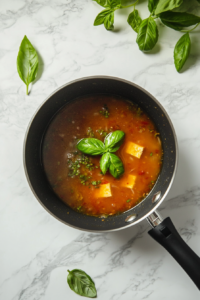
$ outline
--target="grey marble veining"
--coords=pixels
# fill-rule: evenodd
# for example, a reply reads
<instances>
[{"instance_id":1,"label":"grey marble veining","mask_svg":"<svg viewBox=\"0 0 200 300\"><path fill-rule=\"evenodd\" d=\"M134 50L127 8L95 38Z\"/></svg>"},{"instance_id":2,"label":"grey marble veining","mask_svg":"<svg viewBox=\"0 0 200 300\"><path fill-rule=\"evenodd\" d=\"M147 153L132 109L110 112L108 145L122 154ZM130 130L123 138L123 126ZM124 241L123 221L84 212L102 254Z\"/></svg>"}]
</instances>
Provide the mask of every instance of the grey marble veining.
<instances>
[{"instance_id":1,"label":"grey marble veining","mask_svg":"<svg viewBox=\"0 0 200 300\"><path fill-rule=\"evenodd\" d=\"M121 77L139 84L155 96L162 104L170 115L177 133L179 148L179 163L176 178L167 198L159 209L163 217L170 216L184 240L200 255L200 179L200 116L199 53L200 47L199 30L193 33L191 38L192 42L191 54L182 74L177 73L173 65L173 47L180 36L179 32L167 29L158 22L160 33L159 42L151 54L145 54L139 51L135 42L136 36L126 22L129 9L124 12L115 12L115 32L108 32L101 26L95 28L92 24L95 17L102 9L91 0L6 0L2 0L0 6L0 181L0 300L53 300L80 299L80 297L72 292L66 283L67 269L79 268L85 270L95 281L98 293L98 299L115 300L140 300L199 299L199 292L184 272L162 247L154 242L148 234L149 226L145 220L138 225L118 232L101 234L85 233L68 227L51 217L36 201L26 181L23 169L22 155L24 135L28 124L33 114L48 95L60 86L76 78L94 75L108 75ZM20 43L25 33L38 51L40 64L38 79L31 87L30 96L25 96L25 86L18 76L16 69L16 59ZM200 5L194 0L191 12L200 13ZM138 9L147 7L145 1L141 1ZM142 17L147 16L147 10L143 10Z\"/></svg>"}]
</instances>

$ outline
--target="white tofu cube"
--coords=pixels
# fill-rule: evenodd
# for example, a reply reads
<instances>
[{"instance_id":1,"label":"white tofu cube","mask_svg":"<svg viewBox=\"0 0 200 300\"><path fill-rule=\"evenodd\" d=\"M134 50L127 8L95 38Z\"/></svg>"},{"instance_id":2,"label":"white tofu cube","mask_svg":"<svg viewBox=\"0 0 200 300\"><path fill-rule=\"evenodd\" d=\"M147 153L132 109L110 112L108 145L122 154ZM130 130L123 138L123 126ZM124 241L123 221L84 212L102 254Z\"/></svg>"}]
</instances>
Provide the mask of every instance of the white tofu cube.
<instances>
[{"instance_id":1,"label":"white tofu cube","mask_svg":"<svg viewBox=\"0 0 200 300\"><path fill-rule=\"evenodd\" d=\"M122 179L121 186L124 187L129 188L133 188L135 184L136 177L135 175L131 175L129 174L128 176Z\"/></svg>"},{"instance_id":2,"label":"white tofu cube","mask_svg":"<svg viewBox=\"0 0 200 300\"><path fill-rule=\"evenodd\" d=\"M112 196L110 185L110 183L106 183L108 184L101 184L99 188L97 189L95 194L97 198L110 197Z\"/></svg>"},{"instance_id":3,"label":"white tofu cube","mask_svg":"<svg viewBox=\"0 0 200 300\"><path fill-rule=\"evenodd\" d=\"M144 148L144 147L138 145L132 142L128 142L126 146L126 153L127 153L138 158L140 158L143 152Z\"/></svg>"}]
</instances>

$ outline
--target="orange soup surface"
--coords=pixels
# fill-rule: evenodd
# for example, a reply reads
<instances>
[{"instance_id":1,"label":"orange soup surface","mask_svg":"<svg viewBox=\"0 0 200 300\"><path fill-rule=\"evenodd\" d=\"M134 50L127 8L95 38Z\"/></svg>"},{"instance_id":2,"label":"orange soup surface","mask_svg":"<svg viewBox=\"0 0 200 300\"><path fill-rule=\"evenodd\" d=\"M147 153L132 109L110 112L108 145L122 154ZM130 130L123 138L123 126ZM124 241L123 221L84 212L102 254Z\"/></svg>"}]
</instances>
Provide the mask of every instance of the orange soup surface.
<instances>
[{"instance_id":1,"label":"orange soup surface","mask_svg":"<svg viewBox=\"0 0 200 300\"><path fill-rule=\"evenodd\" d=\"M128 101L115 96L95 95L78 99L68 104L61 110L57 114L49 126L44 138L42 152L44 169L48 180L52 188L61 200L73 209L81 213L96 216L105 216L118 214L128 210L138 204L141 200L145 198L153 187L157 179L160 172L162 161L162 146L157 129L151 119L137 106ZM101 156L92 156L84 154L77 150L77 144L80 139L85 138L94 138L104 141L106 135L119 129L125 133L125 137L123 143L115 154L122 160L124 168L124 172L118 179L113 177L108 171L103 176L99 164Z\"/></svg>"}]
</instances>

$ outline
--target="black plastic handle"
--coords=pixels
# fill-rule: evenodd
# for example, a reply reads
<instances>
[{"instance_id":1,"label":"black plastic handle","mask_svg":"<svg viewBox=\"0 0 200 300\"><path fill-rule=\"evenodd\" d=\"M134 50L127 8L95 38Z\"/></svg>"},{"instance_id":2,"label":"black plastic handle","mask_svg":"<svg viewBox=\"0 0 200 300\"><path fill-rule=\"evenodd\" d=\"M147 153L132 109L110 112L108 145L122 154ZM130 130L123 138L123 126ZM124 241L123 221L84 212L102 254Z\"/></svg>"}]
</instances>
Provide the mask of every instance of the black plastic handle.
<instances>
[{"instance_id":1,"label":"black plastic handle","mask_svg":"<svg viewBox=\"0 0 200 300\"><path fill-rule=\"evenodd\" d=\"M162 221L162 223L157 226L149 231L149 235L153 238L160 244L169 252L185 271L190 277L200 290L200 259L198 255L194 253L194 251L186 244L177 231L169 217Z\"/></svg>"}]
</instances>

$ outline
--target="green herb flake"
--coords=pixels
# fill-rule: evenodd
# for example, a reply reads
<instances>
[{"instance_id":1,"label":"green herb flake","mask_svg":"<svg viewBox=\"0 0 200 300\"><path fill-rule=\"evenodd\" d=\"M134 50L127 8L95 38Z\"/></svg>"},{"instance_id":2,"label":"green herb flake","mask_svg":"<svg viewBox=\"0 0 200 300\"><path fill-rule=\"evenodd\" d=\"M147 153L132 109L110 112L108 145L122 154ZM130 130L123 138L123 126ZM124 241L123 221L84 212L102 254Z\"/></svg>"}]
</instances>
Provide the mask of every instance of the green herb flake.
<instances>
[{"instance_id":1,"label":"green herb flake","mask_svg":"<svg viewBox=\"0 0 200 300\"><path fill-rule=\"evenodd\" d=\"M101 114L106 118L108 118L110 114L108 108L107 104L104 104L104 105L101 111L100 110L100 114Z\"/></svg>"},{"instance_id":2,"label":"green herb flake","mask_svg":"<svg viewBox=\"0 0 200 300\"><path fill-rule=\"evenodd\" d=\"M125 202L129 203L131 200L132 199L129 199Z\"/></svg>"},{"instance_id":3,"label":"green herb flake","mask_svg":"<svg viewBox=\"0 0 200 300\"><path fill-rule=\"evenodd\" d=\"M95 136L94 132L91 127L88 127L87 134L89 137L93 138Z\"/></svg>"},{"instance_id":4,"label":"green herb flake","mask_svg":"<svg viewBox=\"0 0 200 300\"><path fill-rule=\"evenodd\" d=\"M153 156L153 153L151 151L150 156Z\"/></svg>"},{"instance_id":5,"label":"green herb flake","mask_svg":"<svg viewBox=\"0 0 200 300\"><path fill-rule=\"evenodd\" d=\"M84 185L89 185L85 183L90 179L88 178L91 178L86 175L82 174L79 176L81 184Z\"/></svg>"},{"instance_id":6,"label":"green herb flake","mask_svg":"<svg viewBox=\"0 0 200 300\"><path fill-rule=\"evenodd\" d=\"M141 109L138 107L137 111L137 115L140 117L143 113Z\"/></svg>"},{"instance_id":7,"label":"green herb flake","mask_svg":"<svg viewBox=\"0 0 200 300\"><path fill-rule=\"evenodd\" d=\"M100 136L105 137L108 133L109 132L102 130L104 129L98 129L97 132L98 132Z\"/></svg>"}]
</instances>

